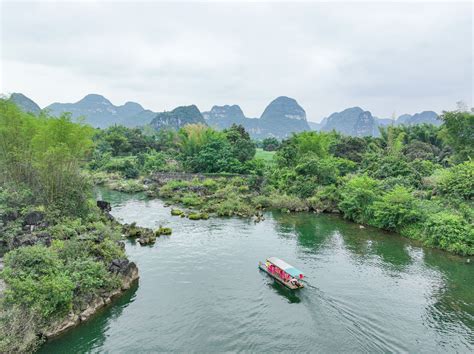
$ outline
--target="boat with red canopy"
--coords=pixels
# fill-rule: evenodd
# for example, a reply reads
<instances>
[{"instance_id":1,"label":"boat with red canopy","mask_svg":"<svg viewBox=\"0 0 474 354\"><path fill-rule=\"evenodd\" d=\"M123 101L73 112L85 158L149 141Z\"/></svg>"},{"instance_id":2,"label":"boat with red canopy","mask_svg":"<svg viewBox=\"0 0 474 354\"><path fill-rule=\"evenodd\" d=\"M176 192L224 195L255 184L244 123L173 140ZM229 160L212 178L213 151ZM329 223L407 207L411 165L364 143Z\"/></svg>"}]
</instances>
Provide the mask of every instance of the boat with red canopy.
<instances>
[{"instance_id":1,"label":"boat with red canopy","mask_svg":"<svg viewBox=\"0 0 474 354\"><path fill-rule=\"evenodd\" d=\"M298 289L304 287L302 281L304 277L304 273L298 269L289 264L282 260L276 257L269 257L265 263L259 261L259 268L264 271L278 282L291 289Z\"/></svg>"}]
</instances>

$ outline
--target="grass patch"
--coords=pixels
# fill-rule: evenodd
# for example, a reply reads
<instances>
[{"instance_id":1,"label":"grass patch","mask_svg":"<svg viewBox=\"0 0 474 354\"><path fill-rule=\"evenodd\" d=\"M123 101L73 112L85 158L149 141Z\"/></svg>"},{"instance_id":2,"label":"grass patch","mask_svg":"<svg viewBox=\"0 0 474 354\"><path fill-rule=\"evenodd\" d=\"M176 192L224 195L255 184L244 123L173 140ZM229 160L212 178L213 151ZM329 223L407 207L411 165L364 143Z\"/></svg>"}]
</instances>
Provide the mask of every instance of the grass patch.
<instances>
[{"instance_id":1,"label":"grass patch","mask_svg":"<svg viewBox=\"0 0 474 354\"><path fill-rule=\"evenodd\" d=\"M273 157L274 159L275 151L266 151L261 148L257 148L255 158L263 160L265 163L266 164L273 164L274 162Z\"/></svg>"}]
</instances>

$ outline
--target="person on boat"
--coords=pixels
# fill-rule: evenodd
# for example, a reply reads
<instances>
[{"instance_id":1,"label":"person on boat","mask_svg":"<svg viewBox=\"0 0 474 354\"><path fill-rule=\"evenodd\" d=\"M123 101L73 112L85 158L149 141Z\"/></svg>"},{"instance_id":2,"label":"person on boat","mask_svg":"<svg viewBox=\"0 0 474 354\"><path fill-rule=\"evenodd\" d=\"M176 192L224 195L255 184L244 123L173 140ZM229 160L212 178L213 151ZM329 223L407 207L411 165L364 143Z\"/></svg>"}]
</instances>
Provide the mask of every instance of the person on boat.
<instances>
[{"instance_id":1,"label":"person on boat","mask_svg":"<svg viewBox=\"0 0 474 354\"><path fill-rule=\"evenodd\" d=\"M291 279L290 283L295 286L299 286L300 285L297 279L295 278L291 278Z\"/></svg>"}]
</instances>

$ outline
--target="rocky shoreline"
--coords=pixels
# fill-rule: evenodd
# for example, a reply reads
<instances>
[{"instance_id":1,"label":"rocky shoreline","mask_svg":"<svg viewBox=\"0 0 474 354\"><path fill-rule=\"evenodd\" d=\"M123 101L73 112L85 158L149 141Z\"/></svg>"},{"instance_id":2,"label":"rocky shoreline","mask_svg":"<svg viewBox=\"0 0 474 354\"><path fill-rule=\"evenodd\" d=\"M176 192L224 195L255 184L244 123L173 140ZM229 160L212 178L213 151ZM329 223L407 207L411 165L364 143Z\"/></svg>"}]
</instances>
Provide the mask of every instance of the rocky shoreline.
<instances>
[{"instance_id":1,"label":"rocky shoreline","mask_svg":"<svg viewBox=\"0 0 474 354\"><path fill-rule=\"evenodd\" d=\"M99 310L112 302L113 299L119 296L125 291L129 289L139 278L138 268L134 262L130 262L127 258L122 259L114 259L111 263L108 270L113 274L118 274L121 278L121 287L110 292L105 292L99 295L94 296L77 311L72 310L65 318L52 324L48 329L41 334L46 340L59 335L87 320ZM117 222L110 212L112 209L109 202L98 200L97 206L106 216L112 222ZM120 243L125 247L123 242Z\"/></svg>"},{"instance_id":2,"label":"rocky shoreline","mask_svg":"<svg viewBox=\"0 0 474 354\"><path fill-rule=\"evenodd\" d=\"M113 299L121 295L125 291L129 289L139 278L139 273L136 264L125 259L121 260L113 260L110 270L122 276L122 283L121 288L96 296L79 312L75 312L71 311L66 318L53 324L50 328L41 335L47 340L59 335L87 320L91 318L97 311L111 303Z\"/></svg>"}]
</instances>

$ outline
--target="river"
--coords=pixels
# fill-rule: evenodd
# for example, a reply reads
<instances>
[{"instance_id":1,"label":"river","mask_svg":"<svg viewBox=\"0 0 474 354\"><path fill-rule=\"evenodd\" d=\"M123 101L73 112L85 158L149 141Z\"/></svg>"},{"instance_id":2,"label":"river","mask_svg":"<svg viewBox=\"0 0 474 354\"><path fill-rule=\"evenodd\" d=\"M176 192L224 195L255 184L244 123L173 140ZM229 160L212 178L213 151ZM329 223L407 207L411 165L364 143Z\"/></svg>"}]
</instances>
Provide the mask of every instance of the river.
<instances>
[{"instance_id":1,"label":"river","mask_svg":"<svg viewBox=\"0 0 474 354\"><path fill-rule=\"evenodd\" d=\"M140 271L139 284L87 322L42 346L40 353L77 353L90 352L133 353L162 351L193 352L248 351L341 352L468 352L474 350L474 267L462 258L437 250L425 248L410 240L371 228L360 229L358 225L343 220L337 216L306 213L290 214L267 212L265 221L256 224L250 220L238 218L214 218L204 221L193 221L170 216L170 211L161 200L149 200L139 194L131 195L101 189L101 197L113 204L112 214L124 222L155 228L160 225L173 227L173 235L160 237L154 246L143 247L128 241L126 249L130 259L136 262ZM297 291L287 290L257 269L257 262L271 256L276 256L304 271L307 276L307 287Z\"/></svg>"}]
</instances>

